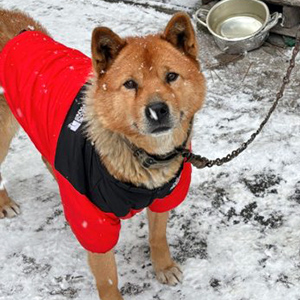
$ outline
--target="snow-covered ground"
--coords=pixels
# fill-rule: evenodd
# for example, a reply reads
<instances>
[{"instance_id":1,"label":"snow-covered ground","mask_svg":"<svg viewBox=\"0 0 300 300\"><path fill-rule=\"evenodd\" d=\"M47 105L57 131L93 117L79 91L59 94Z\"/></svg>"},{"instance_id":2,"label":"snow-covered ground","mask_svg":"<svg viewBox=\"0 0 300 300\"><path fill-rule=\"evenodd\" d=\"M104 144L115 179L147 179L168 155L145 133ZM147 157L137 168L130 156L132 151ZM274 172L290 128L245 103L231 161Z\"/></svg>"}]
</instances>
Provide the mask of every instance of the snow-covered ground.
<instances>
[{"instance_id":1,"label":"snow-covered ground","mask_svg":"<svg viewBox=\"0 0 300 300\"><path fill-rule=\"evenodd\" d=\"M138 300L154 299L160 300L300 300L300 294L300 133L300 71L298 58L292 82L278 108L261 135L241 156L225 166L202 170L194 170L192 186L187 200L171 214L168 233L173 255L182 265L185 278L182 285L174 287L163 286L155 280L150 261L147 239L147 221L144 213L124 222L121 237L117 250L120 286L125 299ZM97 300L97 295L92 276L88 269L85 252L79 245L65 222L56 185L41 162L39 155L22 131L14 141L2 169L10 195L21 205L22 213L18 218L0 220L0 300L62 300L66 299L87 300ZM243 59L225 66L218 66L218 51L208 33L199 29L200 59L207 79L208 91L206 104L196 118L193 146L194 152L213 158L224 155L235 148L255 130L269 108L281 81L291 51L267 46L247 54ZM0 5L9 8L19 8L29 13L44 24L57 40L89 54L91 30L97 25L101 24L111 28L122 36L152 33L163 29L170 16L144 5L135 6L128 4L134 2L175 9L193 10L199 1L192 0L186 1L173 0L161 1L128 1L124 4L97 0L0 0Z\"/></svg>"}]
</instances>

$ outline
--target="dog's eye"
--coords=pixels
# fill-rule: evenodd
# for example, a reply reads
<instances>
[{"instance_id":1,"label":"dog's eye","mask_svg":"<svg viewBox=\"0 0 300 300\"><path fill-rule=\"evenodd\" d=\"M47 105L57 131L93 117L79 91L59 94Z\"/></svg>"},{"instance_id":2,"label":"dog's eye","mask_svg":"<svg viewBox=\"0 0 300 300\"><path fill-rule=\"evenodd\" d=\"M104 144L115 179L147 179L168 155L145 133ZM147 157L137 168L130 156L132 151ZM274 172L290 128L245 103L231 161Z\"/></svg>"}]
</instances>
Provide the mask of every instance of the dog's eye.
<instances>
[{"instance_id":1,"label":"dog's eye","mask_svg":"<svg viewBox=\"0 0 300 300\"><path fill-rule=\"evenodd\" d=\"M174 72L170 72L166 74L166 82L169 83L176 81L179 76L180 75Z\"/></svg>"},{"instance_id":2,"label":"dog's eye","mask_svg":"<svg viewBox=\"0 0 300 300\"><path fill-rule=\"evenodd\" d=\"M123 84L126 89L133 89L137 90L138 86L137 82L136 82L133 80L128 80Z\"/></svg>"}]
</instances>

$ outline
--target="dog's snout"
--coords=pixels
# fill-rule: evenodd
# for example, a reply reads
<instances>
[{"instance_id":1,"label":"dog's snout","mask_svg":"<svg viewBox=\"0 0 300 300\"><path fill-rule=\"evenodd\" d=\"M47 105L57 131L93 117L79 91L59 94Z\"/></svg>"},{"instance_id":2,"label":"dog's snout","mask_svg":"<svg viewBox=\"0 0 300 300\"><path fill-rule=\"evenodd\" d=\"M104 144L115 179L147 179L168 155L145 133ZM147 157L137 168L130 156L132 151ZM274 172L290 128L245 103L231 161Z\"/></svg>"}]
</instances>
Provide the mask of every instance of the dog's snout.
<instances>
[{"instance_id":1,"label":"dog's snout","mask_svg":"<svg viewBox=\"0 0 300 300\"><path fill-rule=\"evenodd\" d=\"M153 102L147 105L145 109L145 112L147 123L148 132L152 134L158 134L169 131L173 126L173 124L171 114L169 107L165 102L161 101L156 101L158 102Z\"/></svg>"},{"instance_id":2,"label":"dog's snout","mask_svg":"<svg viewBox=\"0 0 300 300\"><path fill-rule=\"evenodd\" d=\"M156 103L149 104L146 108L146 116L148 120L152 123L161 123L166 120L169 116L170 112L169 113L169 108L167 104L163 102L154 102Z\"/></svg>"}]
</instances>

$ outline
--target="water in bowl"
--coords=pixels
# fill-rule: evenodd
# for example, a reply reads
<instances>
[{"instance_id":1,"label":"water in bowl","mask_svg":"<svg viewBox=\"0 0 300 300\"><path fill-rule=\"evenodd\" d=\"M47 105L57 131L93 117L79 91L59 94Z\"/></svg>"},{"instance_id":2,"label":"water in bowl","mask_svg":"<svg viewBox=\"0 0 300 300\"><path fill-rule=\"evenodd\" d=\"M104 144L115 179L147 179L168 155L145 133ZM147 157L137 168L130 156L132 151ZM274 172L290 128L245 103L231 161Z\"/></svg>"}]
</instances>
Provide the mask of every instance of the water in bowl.
<instances>
[{"instance_id":1,"label":"water in bowl","mask_svg":"<svg viewBox=\"0 0 300 300\"><path fill-rule=\"evenodd\" d=\"M216 30L217 34L225 38L234 40L237 39L248 38L261 29L263 22L259 17L255 16L244 15L240 15L238 16L232 16L226 19L217 26Z\"/></svg>"}]
</instances>

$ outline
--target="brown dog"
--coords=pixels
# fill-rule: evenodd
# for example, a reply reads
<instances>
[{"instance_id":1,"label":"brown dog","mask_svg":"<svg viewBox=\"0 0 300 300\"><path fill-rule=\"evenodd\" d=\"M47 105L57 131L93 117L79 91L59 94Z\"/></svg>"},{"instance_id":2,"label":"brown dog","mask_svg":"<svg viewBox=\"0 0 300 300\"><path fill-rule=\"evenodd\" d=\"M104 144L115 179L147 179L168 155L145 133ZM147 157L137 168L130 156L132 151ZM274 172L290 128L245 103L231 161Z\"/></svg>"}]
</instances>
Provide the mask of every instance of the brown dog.
<instances>
[{"instance_id":1,"label":"brown dog","mask_svg":"<svg viewBox=\"0 0 300 300\"><path fill-rule=\"evenodd\" d=\"M154 168L146 168L134 155L130 145L143 150L151 157L160 158L182 145L189 147L193 116L202 106L205 94L205 82L197 58L198 49L195 34L189 18L185 13L178 13L170 20L163 34L123 39L107 28L99 27L92 32L92 60L93 72L84 100L86 108L84 116L86 123L85 132L109 174L119 181L150 190L164 186L178 174L184 159L174 154L166 163L159 164ZM166 231L168 212L158 213L148 210L151 254L154 269L160 282L173 285L181 281L182 274L178 265L172 260L166 238ZM117 270L113 250L103 253L88 253L90 267L95 277L100 299L111 300L123 299L118 289ZM33 29L49 35L41 25L25 14L15 11L0 10L0 51L12 39L24 30ZM17 122L10 111L3 95L0 95L0 164L4 161L11 141L18 128ZM20 212L17 204L8 197L0 175L0 218L16 216ZM53 174L53 165L44 160Z\"/></svg>"}]
</instances>

